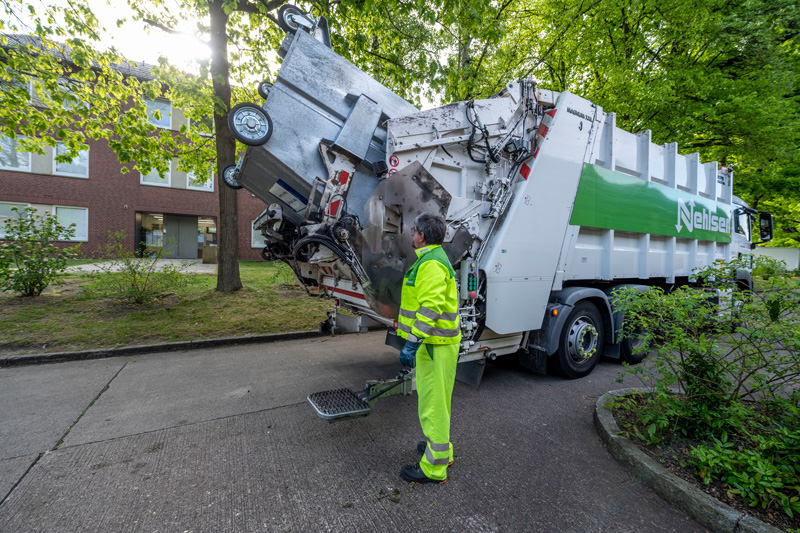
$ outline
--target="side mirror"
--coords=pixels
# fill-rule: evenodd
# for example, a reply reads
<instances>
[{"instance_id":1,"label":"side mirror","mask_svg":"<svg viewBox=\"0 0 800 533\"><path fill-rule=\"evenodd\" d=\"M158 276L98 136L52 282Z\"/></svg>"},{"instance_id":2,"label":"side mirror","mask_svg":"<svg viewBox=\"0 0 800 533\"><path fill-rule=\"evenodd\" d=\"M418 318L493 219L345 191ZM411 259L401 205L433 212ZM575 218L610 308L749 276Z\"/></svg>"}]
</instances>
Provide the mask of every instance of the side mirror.
<instances>
[{"instance_id":1,"label":"side mirror","mask_svg":"<svg viewBox=\"0 0 800 533\"><path fill-rule=\"evenodd\" d=\"M771 213L763 212L759 212L758 215L759 230L761 242L767 242L773 239L773 221Z\"/></svg>"}]
</instances>

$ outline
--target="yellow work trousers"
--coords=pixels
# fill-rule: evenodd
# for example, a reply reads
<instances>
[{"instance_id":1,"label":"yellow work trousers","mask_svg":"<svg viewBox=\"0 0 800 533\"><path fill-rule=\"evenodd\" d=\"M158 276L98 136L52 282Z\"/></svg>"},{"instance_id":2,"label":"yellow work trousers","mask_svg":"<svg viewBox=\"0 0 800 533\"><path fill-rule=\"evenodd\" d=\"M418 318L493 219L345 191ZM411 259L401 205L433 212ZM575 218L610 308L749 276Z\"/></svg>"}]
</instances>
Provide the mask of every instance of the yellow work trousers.
<instances>
[{"instance_id":1,"label":"yellow work trousers","mask_svg":"<svg viewBox=\"0 0 800 533\"><path fill-rule=\"evenodd\" d=\"M453 460L453 447L450 441L451 400L454 384L460 344L432 345L422 344L418 350L416 356L416 386L418 398L418 411L421 428L428 442L425 452L420 460L420 468L429 479L446 480L448 464Z\"/></svg>"}]
</instances>

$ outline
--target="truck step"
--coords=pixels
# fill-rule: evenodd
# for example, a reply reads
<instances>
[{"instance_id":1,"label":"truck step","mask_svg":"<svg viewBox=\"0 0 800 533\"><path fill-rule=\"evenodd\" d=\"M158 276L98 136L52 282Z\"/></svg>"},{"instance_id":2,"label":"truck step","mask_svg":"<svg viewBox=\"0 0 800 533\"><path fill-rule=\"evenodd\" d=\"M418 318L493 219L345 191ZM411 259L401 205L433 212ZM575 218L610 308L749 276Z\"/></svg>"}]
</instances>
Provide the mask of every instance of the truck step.
<instances>
[{"instance_id":1,"label":"truck step","mask_svg":"<svg viewBox=\"0 0 800 533\"><path fill-rule=\"evenodd\" d=\"M332 420L344 418L351 418L365 416L369 415L373 409L367 403L362 400L352 391L348 389L338 389L334 390L324 391L310 394L307 399L319 417L326 420Z\"/></svg>"}]
</instances>

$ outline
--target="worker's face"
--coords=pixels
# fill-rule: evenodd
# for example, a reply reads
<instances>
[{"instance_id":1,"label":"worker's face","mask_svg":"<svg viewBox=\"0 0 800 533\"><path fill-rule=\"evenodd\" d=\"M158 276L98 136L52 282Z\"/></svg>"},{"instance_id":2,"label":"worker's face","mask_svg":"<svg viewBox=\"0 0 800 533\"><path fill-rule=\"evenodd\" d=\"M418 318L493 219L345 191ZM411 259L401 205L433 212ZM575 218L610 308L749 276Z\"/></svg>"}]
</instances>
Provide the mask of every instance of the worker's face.
<instances>
[{"instance_id":1,"label":"worker's face","mask_svg":"<svg viewBox=\"0 0 800 533\"><path fill-rule=\"evenodd\" d=\"M414 225L411 231L413 246L416 249L422 248L425 244L424 234L420 233Z\"/></svg>"}]
</instances>

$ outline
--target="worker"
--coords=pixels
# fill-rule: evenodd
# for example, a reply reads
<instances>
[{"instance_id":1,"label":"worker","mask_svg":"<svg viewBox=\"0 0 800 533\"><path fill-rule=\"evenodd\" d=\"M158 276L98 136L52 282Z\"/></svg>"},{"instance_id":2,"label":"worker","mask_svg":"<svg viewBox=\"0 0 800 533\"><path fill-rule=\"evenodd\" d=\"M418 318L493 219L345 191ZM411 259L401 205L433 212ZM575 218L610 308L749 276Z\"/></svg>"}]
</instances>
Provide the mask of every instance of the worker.
<instances>
[{"instance_id":1,"label":"worker","mask_svg":"<svg viewBox=\"0 0 800 533\"><path fill-rule=\"evenodd\" d=\"M446 254L441 246L446 232L446 223L442 217L424 212L415 218L411 232L417 259L404 276L398 325L398 335L406 340L400 356L403 366L416 368L416 383L420 424L426 440L418 444L417 451L422 454L418 464L404 466L401 471L402 478L411 483L444 483L447 479L447 469L453 460L453 447L450 441L451 400L461 339L458 310L458 295L454 271Z\"/></svg>"}]
</instances>

